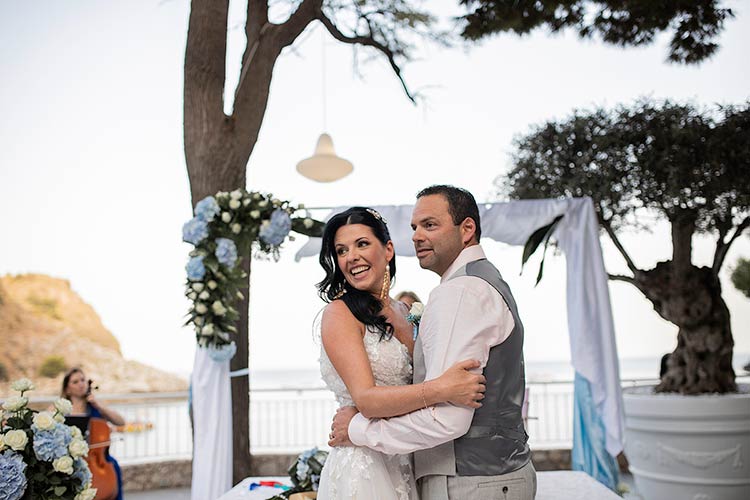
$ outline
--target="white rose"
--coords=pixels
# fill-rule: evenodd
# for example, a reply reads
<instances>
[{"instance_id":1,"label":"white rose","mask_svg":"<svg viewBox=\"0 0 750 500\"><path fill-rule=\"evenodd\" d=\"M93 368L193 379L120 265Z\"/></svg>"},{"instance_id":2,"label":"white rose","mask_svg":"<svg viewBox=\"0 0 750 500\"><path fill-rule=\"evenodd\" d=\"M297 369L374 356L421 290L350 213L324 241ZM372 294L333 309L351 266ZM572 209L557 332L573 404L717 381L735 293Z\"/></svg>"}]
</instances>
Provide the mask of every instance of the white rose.
<instances>
[{"instance_id":1,"label":"white rose","mask_svg":"<svg viewBox=\"0 0 750 500\"><path fill-rule=\"evenodd\" d=\"M414 302L411 307L409 313L410 314L415 317L421 317L422 314L424 309L424 305L420 302Z\"/></svg>"},{"instance_id":2,"label":"white rose","mask_svg":"<svg viewBox=\"0 0 750 500\"><path fill-rule=\"evenodd\" d=\"M250 217L254 219L258 219L260 216L260 211L256 210L252 210L251 212L250 210Z\"/></svg>"},{"instance_id":3,"label":"white rose","mask_svg":"<svg viewBox=\"0 0 750 500\"><path fill-rule=\"evenodd\" d=\"M218 286L216 282L214 280L210 280L207 284L208 288L212 290L216 289L217 285Z\"/></svg>"},{"instance_id":4,"label":"white rose","mask_svg":"<svg viewBox=\"0 0 750 500\"><path fill-rule=\"evenodd\" d=\"M252 195L252 198L255 200L257 200L261 198L260 194L256 192L255 191Z\"/></svg>"},{"instance_id":5,"label":"white rose","mask_svg":"<svg viewBox=\"0 0 750 500\"><path fill-rule=\"evenodd\" d=\"M41 430L48 430L52 429L56 426L56 422L53 417L52 413L45 411L43 411L36 414L33 419L33 422L36 427Z\"/></svg>"},{"instance_id":6,"label":"white rose","mask_svg":"<svg viewBox=\"0 0 750 500\"><path fill-rule=\"evenodd\" d=\"M229 203L229 207L234 210L235 210L241 207L241 201L237 199L232 199Z\"/></svg>"},{"instance_id":7,"label":"white rose","mask_svg":"<svg viewBox=\"0 0 750 500\"><path fill-rule=\"evenodd\" d=\"M202 303L198 303L195 307L195 311L199 314L205 314L207 311L207 307Z\"/></svg>"},{"instance_id":8,"label":"white rose","mask_svg":"<svg viewBox=\"0 0 750 500\"><path fill-rule=\"evenodd\" d=\"M34 384L27 378L22 378L15 381L11 384L11 388L16 391L23 392L31 390L35 388Z\"/></svg>"},{"instance_id":9,"label":"white rose","mask_svg":"<svg viewBox=\"0 0 750 500\"><path fill-rule=\"evenodd\" d=\"M209 298L210 296L209 292L205 290L198 295L198 296L201 300L205 300Z\"/></svg>"},{"instance_id":10,"label":"white rose","mask_svg":"<svg viewBox=\"0 0 750 500\"><path fill-rule=\"evenodd\" d=\"M221 217L222 221L226 223L229 223L231 220L231 214L230 214L227 212L222 212Z\"/></svg>"},{"instance_id":11,"label":"white rose","mask_svg":"<svg viewBox=\"0 0 750 500\"><path fill-rule=\"evenodd\" d=\"M70 454L73 458L77 458L85 456L88 454L89 450L88 444L84 440L80 439L73 439L68 447Z\"/></svg>"},{"instance_id":12,"label":"white rose","mask_svg":"<svg viewBox=\"0 0 750 500\"><path fill-rule=\"evenodd\" d=\"M232 223L231 230L234 234L238 234L241 232L242 228L241 224L237 223L233 224Z\"/></svg>"},{"instance_id":13,"label":"white rose","mask_svg":"<svg viewBox=\"0 0 750 500\"><path fill-rule=\"evenodd\" d=\"M63 423L64 423L66 417L58 412L56 412L53 418L56 422Z\"/></svg>"},{"instance_id":14,"label":"white rose","mask_svg":"<svg viewBox=\"0 0 750 500\"><path fill-rule=\"evenodd\" d=\"M235 190L230 193L230 197L234 200L237 200L242 198L242 192L239 190Z\"/></svg>"},{"instance_id":15,"label":"white rose","mask_svg":"<svg viewBox=\"0 0 750 500\"><path fill-rule=\"evenodd\" d=\"M272 203L274 206L278 206L280 204L280 200L279 200L275 198L272 199Z\"/></svg>"},{"instance_id":16,"label":"white rose","mask_svg":"<svg viewBox=\"0 0 750 500\"><path fill-rule=\"evenodd\" d=\"M15 412L25 407L28 402L28 398L21 396L14 396L9 398L4 402L2 406L4 410L11 412Z\"/></svg>"},{"instance_id":17,"label":"white rose","mask_svg":"<svg viewBox=\"0 0 750 500\"><path fill-rule=\"evenodd\" d=\"M197 283L193 283L192 288L197 292L201 292L204 288L204 284L200 282L195 282Z\"/></svg>"},{"instance_id":18,"label":"white rose","mask_svg":"<svg viewBox=\"0 0 750 500\"><path fill-rule=\"evenodd\" d=\"M305 205L302 203L300 203L297 208L299 210L301 210L305 208Z\"/></svg>"},{"instance_id":19,"label":"white rose","mask_svg":"<svg viewBox=\"0 0 750 500\"><path fill-rule=\"evenodd\" d=\"M224 191L219 191L216 196L222 198L224 198L228 196L228 193Z\"/></svg>"},{"instance_id":20,"label":"white rose","mask_svg":"<svg viewBox=\"0 0 750 500\"><path fill-rule=\"evenodd\" d=\"M93 500L96 496L97 492L97 488L86 488L80 492L75 496L74 500Z\"/></svg>"},{"instance_id":21,"label":"white rose","mask_svg":"<svg viewBox=\"0 0 750 500\"><path fill-rule=\"evenodd\" d=\"M247 198L243 200L242 204L246 207L251 203L251 200L248 198Z\"/></svg>"},{"instance_id":22,"label":"white rose","mask_svg":"<svg viewBox=\"0 0 750 500\"><path fill-rule=\"evenodd\" d=\"M268 205L268 201L266 200L261 200L258 204L259 207L264 208Z\"/></svg>"},{"instance_id":23,"label":"white rose","mask_svg":"<svg viewBox=\"0 0 750 500\"><path fill-rule=\"evenodd\" d=\"M4 435L0 434L0 451L3 451L5 447Z\"/></svg>"},{"instance_id":24,"label":"white rose","mask_svg":"<svg viewBox=\"0 0 750 500\"><path fill-rule=\"evenodd\" d=\"M196 316L193 321L196 325L201 326L204 322L204 318L201 316Z\"/></svg>"},{"instance_id":25,"label":"white rose","mask_svg":"<svg viewBox=\"0 0 750 500\"><path fill-rule=\"evenodd\" d=\"M64 415L69 415L72 411L72 403L70 400L63 398L59 398L55 401L54 405L58 412Z\"/></svg>"},{"instance_id":26,"label":"white rose","mask_svg":"<svg viewBox=\"0 0 750 500\"><path fill-rule=\"evenodd\" d=\"M76 440L77 439L83 439L82 433L80 429L78 427L74 426L70 426L72 439Z\"/></svg>"},{"instance_id":27,"label":"white rose","mask_svg":"<svg viewBox=\"0 0 750 500\"><path fill-rule=\"evenodd\" d=\"M188 294L188 298L191 300L195 300L197 298L197 294L194 292L192 292Z\"/></svg>"},{"instance_id":28,"label":"white rose","mask_svg":"<svg viewBox=\"0 0 750 500\"><path fill-rule=\"evenodd\" d=\"M212 310L215 314L219 316L223 316L227 311L227 310L220 301L215 301L212 305Z\"/></svg>"},{"instance_id":29,"label":"white rose","mask_svg":"<svg viewBox=\"0 0 750 500\"><path fill-rule=\"evenodd\" d=\"M310 218L305 218L303 221L303 226L308 229L312 228L314 224L313 220Z\"/></svg>"},{"instance_id":30,"label":"white rose","mask_svg":"<svg viewBox=\"0 0 750 500\"><path fill-rule=\"evenodd\" d=\"M16 451L20 451L24 450L28 441L28 437L25 431L20 429L18 430L12 430L7 432L4 436L4 442L6 446Z\"/></svg>"},{"instance_id":31,"label":"white rose","mask_svg":"<svg viewBox=\"0 0 750 500\"><path fill-rule=\"evenodd\" d=\"M53 461L53 469L59 472L70 475L73 473L73 459L69 456L65 455Z\"/></svg>"},{"instance_id":32,"label":"white rose","mask_svg":"<svg viewBox=\"0 0 750 500\"><path fill-rule=\"evenodd\" d=\"M210 323L204 326L201 331L202 335L207 336L209 336L213 335L214 331L214 325Z\"/></svg>"}]
</instances>

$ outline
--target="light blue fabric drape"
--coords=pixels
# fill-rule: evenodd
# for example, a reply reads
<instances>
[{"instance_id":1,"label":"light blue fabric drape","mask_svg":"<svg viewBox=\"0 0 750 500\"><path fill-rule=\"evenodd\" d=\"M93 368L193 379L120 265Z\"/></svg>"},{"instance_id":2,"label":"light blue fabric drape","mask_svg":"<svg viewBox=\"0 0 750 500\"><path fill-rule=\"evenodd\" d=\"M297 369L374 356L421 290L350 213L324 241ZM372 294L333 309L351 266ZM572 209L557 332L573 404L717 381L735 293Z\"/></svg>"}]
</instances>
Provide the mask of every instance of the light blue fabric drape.
<instances>
[{"instance_id":1,"label":"light blue fabric drape","mask_svg":"<svg viewBox=\"0 0 750 500\"><path fill-rule=\"evenodd\" d=\"M600 414L596 409L589 382L576 371L574 386L574 432L572 454L572 469L585 472L609 488L616 492L619 481L619 469L616 459L606 450L606 431Z\"/></svg>"}]
</instances>

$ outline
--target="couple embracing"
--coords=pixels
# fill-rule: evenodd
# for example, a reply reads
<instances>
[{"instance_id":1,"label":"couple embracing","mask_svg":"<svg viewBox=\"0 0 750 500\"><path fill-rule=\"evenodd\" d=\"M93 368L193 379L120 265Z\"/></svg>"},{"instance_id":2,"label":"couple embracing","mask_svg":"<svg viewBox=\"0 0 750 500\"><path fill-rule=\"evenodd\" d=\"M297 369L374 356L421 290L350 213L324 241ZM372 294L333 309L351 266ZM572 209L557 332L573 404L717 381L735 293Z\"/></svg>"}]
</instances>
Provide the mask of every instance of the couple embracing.
<instances>
[{"instance_id":1,"label":"couple embracing","mask_svg":"<svg viewBox=\"0 0 750 500\"><path fill-rule=\"evenodd\" d=\"M329 438L332 449L321 475L318 500L353 499L365 500L534 499L536 479L521 415L524 394L523 329L513 296L495 267L487 260L479 243L481 231L478 207L470 192L451 186L432 186L419 192L411 220L415 250L421 267L441 275L440 284L430 293L415 342L405 305L390 298L389 287L396 273L394 250L385 220L374 210L356 206L329 219L324 232L319 262L327 274L318 285L320 296L328 302L321 323L321 374L340 404Z\"/></svg>"}]
</instances>

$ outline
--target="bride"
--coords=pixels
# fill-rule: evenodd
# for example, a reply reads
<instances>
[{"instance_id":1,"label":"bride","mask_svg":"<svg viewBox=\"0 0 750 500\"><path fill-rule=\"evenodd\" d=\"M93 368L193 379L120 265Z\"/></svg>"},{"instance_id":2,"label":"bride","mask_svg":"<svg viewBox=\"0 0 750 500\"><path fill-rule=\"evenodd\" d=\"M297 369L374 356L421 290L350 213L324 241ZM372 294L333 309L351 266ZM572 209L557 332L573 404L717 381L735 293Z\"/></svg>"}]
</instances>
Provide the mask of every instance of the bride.
<instances>
[{"instance_id":1,"label":"bride","mask_svg":"<svg viewBox=\"0 0 750 500\"><path fill-rule=\"evenodd\" d=\"M456 364L439 377L423 384L411 385L412 377L413 326L406 319L408 312L404 304L393 299L387 294L396 272L393 245L385 222L378 212L368 208L354 207L332 217L325 227L319 261L327 275L318 285L319 294L328 304L324 310L321 323L322 345L320 363L323 380L334 394L340 406L355 406L367 418L386 418L405 414L424 407L444 402L478 408L483 397L484 377L467 371L480 366L478 361L469 360ZM354 499L361 500L416 500L418 496L413 474L410 455L386 455L364 447L333 447L322 470L317 499L322 500Z\"/></svg>"}]
</instances>

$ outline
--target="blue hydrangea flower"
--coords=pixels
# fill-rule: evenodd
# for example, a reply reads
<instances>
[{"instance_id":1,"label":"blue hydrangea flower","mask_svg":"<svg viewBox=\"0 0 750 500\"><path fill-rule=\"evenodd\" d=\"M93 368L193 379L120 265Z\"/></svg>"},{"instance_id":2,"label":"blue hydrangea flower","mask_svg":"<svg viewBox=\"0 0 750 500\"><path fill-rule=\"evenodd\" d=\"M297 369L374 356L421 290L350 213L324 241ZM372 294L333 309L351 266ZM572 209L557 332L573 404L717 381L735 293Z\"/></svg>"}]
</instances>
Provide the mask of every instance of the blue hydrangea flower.
<instances>
[{"instance_id":1,"label":"blue hydrangea flower","mask_svg":"<svg viewBox=\"0 0 750 500\"><path fill-rule=\"evenodd\" d=\"M237 260L237 248L233 240L226 238L219 238L216 240L217 246L215 253L218 261L222 264L231 268L233 268Z\"/></svg>"},{"instance_id":2,"label":"blue hydrangea flower","mask_svg":"<svg viewBox=\"0 0 750 500\"><path fill-rule=\"evenodd\" d=\"M25 476L25 472L26 466L21 455L10 450L7 450L0 455L0 500L17 500L21 499L25 492L27 485L27 480Z\"/></svg>"},{"instance_id":3,"label":"blue hydrangea flower","mask_svg":"<svg viewBox=\"0 0 750 500\"><path fill-rule=\"evenodd\" d=\"M203 262L204 257L202 256L191 257L185 268L187 272L188 279L192 281L200 281L204 278L205 274L205 268Z\"/></svg>"},{"instance_id":4,"label":"blue hydrangea flower","mask_svg":"<svg viewBox=\"0 0 750 500\"><path fill-rule=\"evenodd\" d=\"M260 238L269 245L276 246L280 245L284 240L291 229L292 223L291 218L285 210L277 209L271 214L269 224L263 225L260 230L259 235Z\"/></svg>"},{"instance_id":5,"label":"blue hydrangea flower","mask_svg":"<svg viewBox=\"0 0 750 500\"><path fill-rule=\"evenodd\" d=\"M196 245L208 236L208 231L207 222L197 217L195 217L183 225L182 232L183 230L183 241Z\"/></svg>"},{"instance_id":6,"label":"blue hydrangea flower","mask_svg":"<svg viewBox=\"0 0 750 500\"><path fill-rule=\"evenodd\" d=\"M52 461L68 454L68 446L72 439L71 431L67 426L57 422L54 428L47 430L38 429L35 424L31 426L34 435L33 446L37 459L47 461Z\"/></svg>"},{"instance_id":7,"label":"blue hydrangea flower","mask_svg":"<svg viewBox=\"0 0 750 500\"><path fill-rule=\"evenodd\" d=\"M84 487L90 483L92 479L92 475L88 466L87 462L82 458L78 458L74 460L74 467L73 478L78 479L82 487Z\"/></svg>"},{"instance_id":8,"label":"blue hydrangea flower","mask_svg":"<svg viewBox=\"0 0 750 500\"><path fill-rule=\"evenodd\" d=\"M221 210L219 206L214 197L208 196L197 203L195 207L195 213L197 218L206 222L210 222Z\"/></svg>"}]
</instances>

